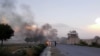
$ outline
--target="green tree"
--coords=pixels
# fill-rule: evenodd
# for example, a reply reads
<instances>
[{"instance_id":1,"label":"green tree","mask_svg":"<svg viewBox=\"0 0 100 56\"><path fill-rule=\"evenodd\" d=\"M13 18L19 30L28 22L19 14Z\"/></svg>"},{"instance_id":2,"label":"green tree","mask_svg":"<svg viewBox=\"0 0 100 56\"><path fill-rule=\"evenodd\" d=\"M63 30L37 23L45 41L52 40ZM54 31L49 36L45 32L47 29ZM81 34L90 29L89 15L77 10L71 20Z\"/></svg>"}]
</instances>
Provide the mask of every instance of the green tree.
<instances>
[{"instance_id":1,"label":"green tree","mask_svg":"<svg viewBox=\"0 0 100 56\"><path fill-rule=\"evenodd\" d=\"M97 46L99 45L95 42L92 42L92 46Z\"/></svg>"},{"instance_id":2,"label":"green tree","mask_svg":"<svg viewBox=\"0 0 100 56\"><path fill-rule=\"evenodd\" d=\"M11 38L11 36L15 35L14 34L14 32L12 28L7 24L0 24L0 35L1 47L3 45L3 41Z\"/></svg>"},{"instance_id":3,"label":"green tree","mask_svg":"<svg viewBox=\"0 0 100 56\"><path fill-rule=\"evenodd\" d=\"M25 40L27 43L32 42L34 41L32 37L26 37Z\"/></svg>"},{"instance_id":4,"label":"green tree","mask_svg":"<svg viewBox=\"0 0 100 56\"><path fill-rule=\"evenodd\" d=\"M29 38L25 38L25 40L28 44L29 41L30 43Z\"/></svg>"},{"instance_id":5,"label":"green tree","mask_svg":"<svg viewBox=\"0 0 100 56\"><path fill-rule=\"evenodd\" d=\"M88 46L89 45L85 42L81 40L80 41L80 45L84 46Z\"/></svg>"}]
</instances>

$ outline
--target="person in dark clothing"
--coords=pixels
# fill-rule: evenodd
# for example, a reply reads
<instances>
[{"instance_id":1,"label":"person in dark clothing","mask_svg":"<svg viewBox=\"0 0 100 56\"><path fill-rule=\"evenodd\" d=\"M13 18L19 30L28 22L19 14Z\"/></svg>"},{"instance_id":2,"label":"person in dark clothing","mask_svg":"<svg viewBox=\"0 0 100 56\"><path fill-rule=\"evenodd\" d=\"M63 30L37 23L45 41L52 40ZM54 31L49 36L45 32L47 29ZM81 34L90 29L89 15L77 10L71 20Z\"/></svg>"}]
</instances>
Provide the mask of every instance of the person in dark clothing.
<instances>
[{"instance_id":1,"label":"person in dark clothing","mask_svg":"<svg viewBox=\"0 0 100 56\"><path fill-rule=\"evenodd\" d=\"M57 43L56 42L55 40L55 47Z\"/></svg>"}]
</instances>

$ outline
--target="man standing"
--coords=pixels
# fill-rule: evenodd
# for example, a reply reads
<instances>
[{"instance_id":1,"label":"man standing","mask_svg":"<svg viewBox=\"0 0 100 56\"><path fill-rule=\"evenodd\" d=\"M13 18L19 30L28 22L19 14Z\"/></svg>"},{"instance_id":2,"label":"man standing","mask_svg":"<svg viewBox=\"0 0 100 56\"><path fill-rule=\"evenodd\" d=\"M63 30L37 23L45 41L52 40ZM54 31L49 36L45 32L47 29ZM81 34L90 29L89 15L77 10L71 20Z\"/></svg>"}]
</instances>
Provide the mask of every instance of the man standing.
<instances>
[{"instance_id":1,"label":"man standing","mask_svg":"<svg viewBox=\"0 0 100 56\"><path fill-rule=\"evenodd\" d=\"M55 40L55 47L57 43L56 42Z\"/></svg>"}]
</instances>

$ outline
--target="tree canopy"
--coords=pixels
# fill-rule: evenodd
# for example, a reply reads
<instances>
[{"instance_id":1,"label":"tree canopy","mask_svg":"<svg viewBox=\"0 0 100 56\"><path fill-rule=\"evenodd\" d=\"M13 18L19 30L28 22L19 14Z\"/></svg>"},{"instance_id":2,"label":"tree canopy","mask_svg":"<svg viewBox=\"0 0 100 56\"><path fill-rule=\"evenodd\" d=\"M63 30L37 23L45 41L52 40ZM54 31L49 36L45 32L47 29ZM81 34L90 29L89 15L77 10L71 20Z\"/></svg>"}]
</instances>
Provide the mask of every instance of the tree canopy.
<instances>
[{"instance_id":1,"label":"tree canopy","mask_svg":"<svg viewBox=\"0 0 100 56\"><path fill-rule=\"evenodd\" d=\"M12 28L10 28L12 27L7 24L0 24L0 40L3 42L3 40L6 40L12 38L10 37L14 35L14 32ZM2 44L3 44L4 43L2 43Z\"/></svg>"}]
</instances>

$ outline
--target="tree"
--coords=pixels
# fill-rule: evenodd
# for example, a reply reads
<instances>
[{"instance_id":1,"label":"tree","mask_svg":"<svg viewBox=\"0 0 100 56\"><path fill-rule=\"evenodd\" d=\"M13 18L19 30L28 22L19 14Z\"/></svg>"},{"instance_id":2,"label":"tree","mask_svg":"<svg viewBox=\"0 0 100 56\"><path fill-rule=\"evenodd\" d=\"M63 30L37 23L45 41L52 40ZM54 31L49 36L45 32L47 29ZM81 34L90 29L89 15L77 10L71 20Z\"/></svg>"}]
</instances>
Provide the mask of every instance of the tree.
<instances>
[{"instance_id":1,"label":"tree","mask_svg":"<svg viewBox=\"0 0 100 56\"><path fill-rule=\"evenodd\" d=\"M89 45L85 42L81 40L80 41L80 45L84 46L88 46Z\"/></svg>"},{"instance_id":2,"label":"tree","mask_svg":"<svg viewBox=\"0 0 100 56\"><path fill-rule=\"evenodd\" d=\"M26 29L25 33L23 34L26 35L25 41L28 43L29 42L33 42L34 40L33 39L35 32L30 29Z\"/></svg>"},{"instance_id":3,"label":"tree","mask_svg":"<svg viewBox=\"0 0 100 56\"><path fill-rule=\"evenodd\" d=\"M40 41L41 43L45 41L45 36L41 34L39 34L34 37L33 38L34 42L36 42Z\"/></svg>"},{"instance_id":4,"label":"tree","mask_svg":"<svg viewBox=\"0 0 100 56\"><path fill-rule=\"evenodd\" d=\"M28 44L29 41L30 43L29 38L25 38L25 40Z\"/></svg>"},{"instance_id":5,"label":"tree","mask_svg":"<svg viewBox=\"0 0 100 56\"><path fill-rule=\"evenodd\" d=\"M11 38L11 36L15 35L14 34L14 32L12 28L7 24L0 24L0 34L1 46L3 45L3 41Z\"/></svg>"},{"instance_id":6,"label":"tree","mask_svg":"<svg viewBox=\"0 0 100 56\"><path fill-rule=\"evenodd\" d=\"M26 37L25 40L28 44L28 42L33 42L34 41L32 37Z\"/></svg>"}]
</instances>

